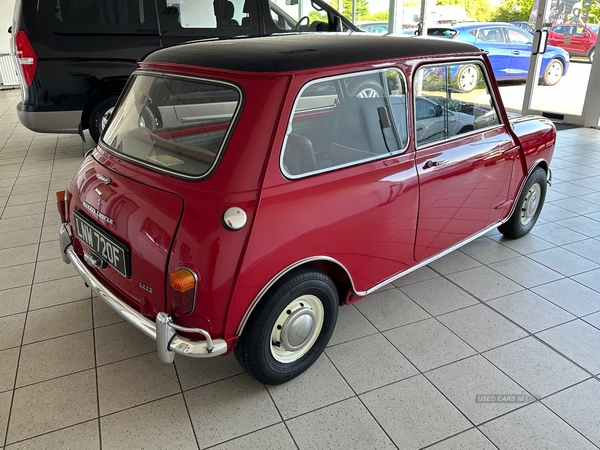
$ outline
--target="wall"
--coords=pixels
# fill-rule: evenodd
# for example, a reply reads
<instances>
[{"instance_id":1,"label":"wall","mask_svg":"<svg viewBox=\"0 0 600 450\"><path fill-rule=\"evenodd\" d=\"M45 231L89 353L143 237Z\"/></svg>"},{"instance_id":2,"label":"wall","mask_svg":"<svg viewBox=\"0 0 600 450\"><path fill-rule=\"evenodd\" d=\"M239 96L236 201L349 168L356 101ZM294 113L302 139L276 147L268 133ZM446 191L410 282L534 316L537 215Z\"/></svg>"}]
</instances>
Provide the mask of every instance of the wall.
<instances>
[{"instance_id":1,"label":"wall","mask_svg":"<svg viewBox=\"0 0 600 450\"><path fill-rule=\"evenodd\" d=\"M0 11L3 11L0 15L0 54L9 53L10 49L9 41L10 39L10 35L7 31L12 24L12 20L15 2L15 0L0 0Z\"/></svg>"}]
</instances>

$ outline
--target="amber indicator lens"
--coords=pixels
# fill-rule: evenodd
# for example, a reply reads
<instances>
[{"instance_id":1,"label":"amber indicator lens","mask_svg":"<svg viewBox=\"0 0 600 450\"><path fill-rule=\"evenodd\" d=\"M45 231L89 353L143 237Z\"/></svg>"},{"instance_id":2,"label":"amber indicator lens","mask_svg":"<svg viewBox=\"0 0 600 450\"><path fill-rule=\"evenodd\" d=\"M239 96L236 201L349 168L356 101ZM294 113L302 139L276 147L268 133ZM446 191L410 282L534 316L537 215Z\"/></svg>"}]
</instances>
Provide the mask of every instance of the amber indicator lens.
<instances>
[{"instance_id":1,"label":"amber indicator lens","mask_svg":"<svg viewBox=\"0 0 600 450\"><path fill-rule=\"evenodd\" d=\"M68 191L69 190L63 189L65 190L57 191L56 194L57 202L57 206L59 213L61 217L61 223L68 223L68 203L72 196Z\"/></svg>"},{"instance_id":2,"label":"amber indicator lens","mask_svg":"<svg viewBox=\"0 0 600 450\"><path fill-rule=\"evenodd\" d=\"M172 289L178 292L183 293L188 291L194 289L196 283L196 279L191 271L187 269L181 268L170 274L170 284Z\"/></svg>"}]
</instances>

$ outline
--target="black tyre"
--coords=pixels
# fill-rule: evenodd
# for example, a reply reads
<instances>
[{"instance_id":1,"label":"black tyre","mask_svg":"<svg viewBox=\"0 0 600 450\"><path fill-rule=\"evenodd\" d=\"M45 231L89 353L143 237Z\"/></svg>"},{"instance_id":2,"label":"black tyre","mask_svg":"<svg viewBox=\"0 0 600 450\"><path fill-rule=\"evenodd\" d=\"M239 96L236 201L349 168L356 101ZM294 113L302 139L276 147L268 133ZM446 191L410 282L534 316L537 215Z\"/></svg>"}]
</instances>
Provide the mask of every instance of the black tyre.
<instances>
[{"instance_id":1,"label":"black tyre","mask_svg":"<svg viewBox=\"0 0 600 450\"><path fill-rule=\"evenodd\" d=\"M477 85L479 78L479 71L475 65L463 65L459 70L456 76L457 85L460 91L467 93L473 91Z\"/></svg>"},{"instance_id":2,"label":"black tyre","mask_svg":"<svg viewBox=\"0 0 600 450\"><path fill-rule=\"evenodd\" d=\"M593 61L595 54L595 48L593 48L589 51L588 56L590 63L593 63Z\"/></svg>"},{"instance_id":3,"label":"black tyre","mask_svg":"<svg viewBox=\"0 0 600 450\"><path fill-rule=\"evenodd\" d=\"M547 180L545 170L538 166L532 173L527 181L519 198L515 209L507 222L497 228L504 236L514 239L519 238L530 232L538 219L542 209L545 198L547 187Z\"/></svg>"},{"instance_id":4,"label":"black tyre","mask_svg":"<svg viewBox=\"0 0 600 450\"><path fill-rule=\"evenodd\" d=\"M548 86L552 86L558 83L562 77L564 68L563 64L561 60L555 58L550 61L547 66L542 77L541 84Z\"/></svg>"},{"instance_id":5,"label":"black tyre","mask_svg":"<svg viewBox=\"0 0 600 450\"><path fill-rule=\"evenodd\" d=\"M98 102L91 112L89 122L89 131L92 138L96 143L98 142L101 134L109 119L118 99L118 95L111 95Z\"/></svg>"},{"instance_id":6,"label":"black tyre","mask_svg":"<svg viewBox=\"0 0 600 450\"><path fill-rule=\"evenodd\" d=\"M330 338L336 323L339 304L337 292L333 281L323 273L312 268L304 267L293 271L274 285L270 292L254 310L234 350L235 355L240 365L253 377L264 384L280 384L290 380L304 372L319 358Z\"/></svg>"}]
</instances>

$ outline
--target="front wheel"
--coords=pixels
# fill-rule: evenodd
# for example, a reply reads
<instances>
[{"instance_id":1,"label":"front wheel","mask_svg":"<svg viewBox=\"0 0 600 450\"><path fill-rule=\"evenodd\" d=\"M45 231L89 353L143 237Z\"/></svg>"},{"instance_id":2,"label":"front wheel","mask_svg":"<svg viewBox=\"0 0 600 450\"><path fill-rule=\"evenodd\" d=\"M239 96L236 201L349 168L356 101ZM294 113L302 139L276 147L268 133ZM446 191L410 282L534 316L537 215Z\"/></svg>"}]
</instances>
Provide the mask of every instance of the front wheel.
<instances>
[{"instance_id":1,"label":"front wheel","mask_svg":"<svg viewBox=\"0 0 600 450\"><path fill-rule=\"evenodd\" d=\"M538 166L532 173L526 183L517 202L516 207L507 222L499 226L498 229L504 236L514 239L519 238L530 232L538 219L542 209L545 198L547 187L547 179L545 170Z\"/></svg>"},{"instance_id":2,"label":"front wheel","mask_svg":"<svg viewBox=\"0 0 600 450\"><path fill-rule=\"evenodd\" d=\"M544 72L542 79L542 84L548 86L553 86L559 82L563 74L563 63L558 59L552 59L549 63Z\"/></svg>"},{"instance_id":3,"label":"front wheel","mask_svg":"<svg viewBox=\"0 0 600 450\"><path fill-rule=\"evenodd\" d=\"M305 371L318 359L328 342L334 329L337 318L339 301L336 288L332 280L320 271L307 267L294 270L283 279L278 281L252 314L234 350L236 358L240 364L252 377L265 384L281 384L296 377Z\"/></svg>"},{"instance_id":4,"label":"front wheel","mask_svg":"<svg viewBox=\"0 0 600 450\"><path fill-rule=\"evenodd\" d=\"M595 48L593 48L589 51L588 56L590 63L593 63L593 61L595 53Z\"/></svg>"},{"instance_id":5,"label":"front wheel","mask_svg":"<svg viewBox=\"0 0 600 450\"><path fill-rule=\"evenodd\" d=\"M101 134L108 122L118 99L118 96L114 95L101 100L92 110L89 121L89 131L92 138L97 144Z\"/></svg>"}]
</instances>

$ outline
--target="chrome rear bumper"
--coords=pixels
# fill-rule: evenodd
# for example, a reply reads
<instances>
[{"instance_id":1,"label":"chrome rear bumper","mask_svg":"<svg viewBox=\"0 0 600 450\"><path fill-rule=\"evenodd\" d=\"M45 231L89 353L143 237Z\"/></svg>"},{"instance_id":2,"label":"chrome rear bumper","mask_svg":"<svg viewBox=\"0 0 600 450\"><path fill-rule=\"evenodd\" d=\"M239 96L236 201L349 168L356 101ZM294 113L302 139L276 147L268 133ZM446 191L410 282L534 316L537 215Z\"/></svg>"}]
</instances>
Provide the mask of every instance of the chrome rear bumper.
<instances>
[{"instance_id":1,"label":"chrome rear bumper","mask_svg":"<svg viewBox=\"0 0 600 450\"><path fill-rule=\"evenodd\" d=\"M190 357L203 358L217 356L223 354L227 351L227 343L222 339L212 339L207 331L197 328L187 328L174 324L171 317L163 312L158 313L155 323L112 293L94 276L87 266L75 253L72 246L72 240L67 228L63 223L59 232L59 238L62 258L67 263L72 263L85 282L93 291L122 317L138 329L156 341L158 354L161 361L167 363L172 363L176 353ZM202 341L195 341L179 336L176 331L200 334L206 339Z\"/></svg>"}]
</instances>

